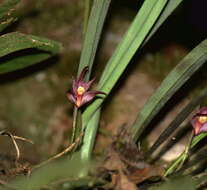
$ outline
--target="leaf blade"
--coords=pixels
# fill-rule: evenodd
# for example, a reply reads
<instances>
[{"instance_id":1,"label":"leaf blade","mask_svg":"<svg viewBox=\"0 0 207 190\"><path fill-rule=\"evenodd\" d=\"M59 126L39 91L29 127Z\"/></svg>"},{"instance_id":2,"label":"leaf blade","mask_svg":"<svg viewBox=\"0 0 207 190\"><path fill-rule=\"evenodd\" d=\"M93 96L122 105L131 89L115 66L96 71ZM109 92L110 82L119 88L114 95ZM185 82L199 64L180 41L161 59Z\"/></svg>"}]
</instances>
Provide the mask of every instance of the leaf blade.
<instances>
[{"instance_id":1,"label":"leaf blade","mask_svg":"<svg viewBox=\"0 0 207 190\"><path fill-rule=\"evenodd\" d=\"M89 67L89 71L87 74L86 78L88 81L91 73L92 67L97 49L101 34L102 30L105 20L109 7L111 0L95 0L93 3L88 25L86 33L82 51L81 55L80 62L78 70L78 75L80 74L84 67L88 66Z\"/></svg>"},{"instance_id":2,"label":"leaf blade","mask_svg":"<svg viewBox=\"0 0 207 190\"><path fill-rule=\"evenodd\" d=\"M29 55L27 55L25 60L20 58L21 57L16 57L17 64L15 66L15 57L11 60L4 60L2 59L0 65L0 74L13 71L19 69L21 69L36 63L44 60L56 54L60 51L61 47L60 43L44 38L31 35L27 35L20 33L16 32L12 32L14 33L11 33L0 36L0 57L3 58L3 57L22 50L29 49L33 48L38 50L41 52L38 54L36 54L37 57L35 59L35 55L32 55L31 54L31 58L33 57L33 59L30 59L30 63L29 61ZM22 62L21 64L19 60L23 61Z\"/></svg>"},{"instance_id":3,"label":"leaf blade","mask_svg":"<svg viewBox=\"0 0 207 190\"><path fill-rule=\"evenodd\" d=\"M163 0L157 1L150 1L145 1L143 6L135 18L129 30L120 44L115 51L114 54L107 64L107 65L101 78L98 85L98 90L106 92L108 95L112 89L125 69L132 57L136 51L140 46L144 40L154 23L165 6L167 1ZM103 101L103 99L98 99L89 105L83 114L83 124L86 125L91 118L95 111L99 108ZM145 18L139 18L143 16ZM140 36L140 32L142 33ZM143 26L148 25L145 27ZM146 23L147 20L147 25Z\"/></svg>"},{"instance_id":4,"label":"leaf blade","mask_svg":"<svg viewBox=\"0 0 207 190\"><path fill-rule=\"evenodd\" d=\"M167 139L181 124L189 115L196 107L197 106L203 101L203 99L207 97L207 87L203 90L186 105L177 115L168 126L167 128L163 130L159 136L150 148L148 152L147 151L147 155L151 155L166 139L167 141Z\"/></svg>"},{"instance_id":5,"label":"leaf blade","mask_svg":"<svg viewBox=\"0 0 207 190\"><path fill-rule=\"evenodd\" d=\"M131 133L135 141L136 141L144 129L150 122L153 118L161 109L164 105L170 98L199 68L204 64L207 59L207 40L205 40L202 42L187 55L169 74L164 80L160 86L155 92L149 99L142 110L141 110L136 119L133 126L132 125Z\"/></svg>"}]
</instances>

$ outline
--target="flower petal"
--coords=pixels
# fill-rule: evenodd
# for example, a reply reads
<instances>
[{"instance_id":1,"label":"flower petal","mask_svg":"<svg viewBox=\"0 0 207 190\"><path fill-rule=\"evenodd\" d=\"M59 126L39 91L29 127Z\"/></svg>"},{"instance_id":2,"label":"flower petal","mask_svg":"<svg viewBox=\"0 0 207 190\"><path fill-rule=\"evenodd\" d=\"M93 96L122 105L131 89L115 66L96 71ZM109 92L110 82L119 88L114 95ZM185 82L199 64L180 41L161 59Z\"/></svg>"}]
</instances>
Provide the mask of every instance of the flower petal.
<instances>
[{"instance_id":1,"label":"flower petal","mask_svg":"<svg viewBox=\"0 0 207 190\"><path fill-rule=\"evenodd\" d=\"M87 91L95 80L95 76L93 79L86 83L84 87L86 91Z\"/></svg>"},{"instance_id":2,"label":"flower petal","mask_svg":"<svg viewBox=\"0 0 207 190\"><path fill-rule=\"evenodd\" d=\"M74 104L76 104L76 97L73 92L69 92L71 91L67 92L67 96L70 101Z\"/></svg>"},{"instance_id":3,"label":"flower petal","mask_svg":"<svg viewBox=\"0 0 207 190\"><path fill-rule=\"evenodd\" d=\"M82 98L81 106L92 101L95 97L97 94L102 94L106 95L106 93L99 91L89 91L85 93Z\"/></svg>"},{"instance_id":4,"label":"flower petal","mask_svg":"<svg viewBox=\"0 0 207 190\"><path fill-rule=\"evenodd\" d=\"M89 69L87 65L86 67L83 68L82 72L81 72L79 77L78 77L77 81L79 84L79 82L84 80L85 76Z\"/></svg>"},{"instance_id":5,"label":"flower petal","mask_svg":"<svg viewBox=\"0 0 207 190\"><path fill-rule=\"evenodd\" d=\"M200 129L199 133L206 132L207 132L207 123L206 123L202 124L202 125Z\"/></svg>"},{"instance_id":6,"label":"flower petal","mask_svg":"<svg viewBox=\"0 0 207 190\"><path fill-rule=\"evenodd\" d=\"M194 131L194 135L196 135L200 134L202 125L197 119L193 119L195 120L191 121L192 126L193 124Z\"/></svg>"},{"instance_id":7,"label":"flower petal","mask_svg":"<svg viewBox=\"0 0 207 190\"><path fill-rule=\"evenodd\" d=\"M72 87L73 93L77 93L76 92L78 88L79 84L77 80L73 80L72 83Z\"/></svg>"},{"instance_id":8,"label":"flower petal","mask_svg":"<svg viewBox=\"0 0 207 190\"><path fill-rule=\"evenodd\" d=\"M197 116L205 116L206 115L207 117L207 107L202 107L202 108L198 110L198 112L194 115Z\"/></svg>"},{"instance_id":9,"label":"flower petal","mask_svg":"<svg viewBox=\"0 0 207 190\"><path fill-rule=\"evenodd\" d=\"M96 94L91 91L89 91L85 93L82 98L81 106L85 105L87 103L91 102L94 98L96 95Z\"/></svg>"},{"instance_id":10,"label":"flower petal","mask_svg":"<svg viewBox=\"0 0 207 190\"><path fill-rule=\"evenodd\" d=\"M204 132L207 132L207 107L204 107L199 110L198 111L193 117L191 120L191 123L194 129L194 135L197 135Z\"/></svg>"}]
</instances>

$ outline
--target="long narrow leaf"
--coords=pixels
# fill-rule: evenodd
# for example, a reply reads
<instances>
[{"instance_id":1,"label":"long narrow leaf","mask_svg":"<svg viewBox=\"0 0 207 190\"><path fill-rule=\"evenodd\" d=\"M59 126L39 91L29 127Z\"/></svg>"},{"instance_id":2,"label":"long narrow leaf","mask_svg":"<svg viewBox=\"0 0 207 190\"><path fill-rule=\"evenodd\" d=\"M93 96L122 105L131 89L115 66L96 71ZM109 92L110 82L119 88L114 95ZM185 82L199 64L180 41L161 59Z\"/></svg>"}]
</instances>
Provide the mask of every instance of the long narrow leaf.
<instances>
[{"instance_id":1,"label":"long narrow leaf","mask_svg":"<svg viewBox=\"0 0 207 190\"><path fill-rule=\"evenodd\" d=\"M98 86L100 90L109 93L116 83L136 51L141 45L144 40L156 21L165 6L168 1L162 0L158 0L160 1L155 0L151 1L152 0L146 0L139 11L128 31L124 38L109 61L105 69L101 79ZM100 114L100 110L101 110L100 106L104 99L98 99L87 108L83 115L83 127L85 127L85 132L83 148L82 157L89 158L93 145L93 143L86 143L93 136L94 138L98 127L98 124L94 126L90 126L88 122L96 120L95 116Z\"/></svg>"},{"instance_id":2,"label":"long narrow leaf","mask_svg":"<svg viewBox=\"0 0 207 190\"><path fill-rule=\"evenodd\" d=\"M81 55L79 67L78 71L78 75L80 74L84 67L88 66L89 68L89 73L88 71L86 80L89 80L93 64L97 49L101 34L104 23L109 7L111 0L94 0L92 8L89 19L89 23L87 25L87 30L84 39L83 49ZM88 129L94 131L88 135L88 133L86 130L83 141L83 146L81 150L81 154L82 160L86 160L90 158L91 153L92 149L96 136L97 127L99 122L99 113L97 113L93 118L91 121L92 128ZM90 1L86 2L86 3L90 4Z\"/></svg>"},{"instance_id":3,"label":"long narrow leaf","mask_svg":"<svg viewBox=\"0 0 207 190\"><path fill-rule=\"evenodd\" d=\"M201 134L193 138L193 140L190 148L192 148L197 145L200 141L206 137L207 135L206 133L201 133Z\"/></svg>"},{"instance_id":4,"label":"long narrow leaf","mask_svg":"<svg viewBox=\"0 0 207 190\"><path fill-rule=\"evenodd\" d=\"M96 140L96 136L99 124L100 115L100 111L97 111L93 116L90 121L89 120L88 126L85 131L85 135L84 136L82 149L81 154L81 158L83 161L87 161L91 159L91 154L93 150L95 141Z\"/></svg>"},{"instance_id":5,"label":"long narrow leaf","mask_svg":"<svg viewBox=\"0 0 207 190\"><path fill-rule=\"evenodd\" d=\"M113 81L113 85L116 82L128 64L134 54L138 49L143 42L149 32L159 16L165 6L167 2L166 0L154 0L148 1L149 0L145 1L138 13L131 26L128 31L123 40L118 47L109 61L106 67L99 83L99 87L105 89L112 88L111 82ZM110 80L110 82L106 81Z\"/></svg>"},{"instance_id":6,"label":"long narrow leaf","mask_svg":"<svg viewBox=\"0 0 207 190\"><path fill-rule=\"evenodd\" d=\"M144 45L149 40L164 22L170 15L180 4L183 0L170 0L166 6L164 10L161 14L158 20L153 28L150 32L146 39L145 38Z\"/></svg>"},{"instance_id":7,"label":"long narrow leaf","mask_svg":"<svg viewBox=\"0 0 207 190\"><path fill-rule=\"evenodd\" d=\"M111 0L94 0L93 6L91 12L87 29L84 42L79 65L78 74L80 74L83 68L87 66L89 66L89 71L87 76L87 80L89 79L92 67L97 49L98 44L103 26L108 10Z\"/></svg>"},{"instance_id":8,"label":"long narrow leaf","mask_svg":"<svg viewBox=\"0 0 207 190\"><path fill-rule=\"evenodd\" d=\"M169 136L170 138L170 136L180 125L188 116L195 108L195 107L199 105L207 95L207 86L199 95L194 98L193 99L190 103L185 106L180 113L178 113L174 120L170 123L168 127L162 132L155 142L147 153L147 155L149 155L153 153Z\"/></svg>"},{"instance_id":9,"label":"long narrow leaf","mask_svg":"<svg viewBox=\"0 0 207 190\"><path fill-rule=\"evenodd\" d=\"M91 0L85 0L84 12L83 27L83 34L85 34L87 29L89 18L91 10L91 8L93 1Z\"/></svg>"},{"instance_id":10,"label":"long narrow leaf","mask_svg":"<svg viewBox=\"0 0 207 190\"><path fill-rule=\"evenodd\" d=\"M19 56L15 57L14 55L11 59L8 57L5 59L0 59L0 74L3 73L10 72L15 70L24 68L28 66L44 60L56 54L60 51L61 46L58 42L46 39L46 38L39 37L31 35L26 35L21 33L16 32L12 33L11 33L0 36L0 57L4 57L16 52L27 49L33 49L40 50L34 54L35 53L24 55L23 57Z\"/></svg>"},{"instance_id":11,"label":"long narrow leaf","mask_svg":"<svg viewBox=\"0 0 207 190\"><path fill-rule=\"evenodd\" d=\"M165 79L160 86L156 91L149 99L142 110L140 112L132 128L131 132L134 139L136 141L141 133L152 120L154 117L161 109L165 104L173 95L191 76L206 62L207 58L207 40L206 40L201 43L188 54L170 73Z\"/></svg>"},{"instance_id":12,"label":"long narrow leaf","mask_svg":"<svg viewBox=\"0 0 207 190\"><path fill-rule=\"evenodd\" d=\"M167 2L166 0L146 0L135 18L127 33L122 41L109 61L105 69L101 79L98 86L99 90L109 93L112 89L125 69L131 59L144 40L156 21ZM92 103L86 110L83 115L83 123L86 125L89 121L94 113L99 107L103 101L103 99L98 99Z\"/></svg>"}]
</instances>

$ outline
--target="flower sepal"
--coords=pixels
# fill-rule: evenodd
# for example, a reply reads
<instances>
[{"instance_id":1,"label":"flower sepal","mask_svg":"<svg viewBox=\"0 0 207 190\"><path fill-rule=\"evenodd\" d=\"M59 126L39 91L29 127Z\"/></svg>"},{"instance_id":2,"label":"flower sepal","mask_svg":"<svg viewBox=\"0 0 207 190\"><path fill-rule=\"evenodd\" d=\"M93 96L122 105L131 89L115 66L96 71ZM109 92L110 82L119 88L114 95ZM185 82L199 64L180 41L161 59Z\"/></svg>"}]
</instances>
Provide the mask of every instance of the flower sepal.
<instances>
[{"instance_id":1,"label":"flower sepal","mask_svg":"<svg viewBox=\"0 0 207 190\"><path fill-rule=\"evenodd\" d=\"M67 92L67 96L70 101L78 108L79 108L85 105L86 104L91 102L96 96L97 95L101 94L105 95L107 94L101 91L90 91L89 89L93 83L95 79L95 78L87 82L84 82L84 80L85 76L88 71L88 67L85 67L82 71L80 75L77 79L73 80L72 84L72 88L71 90Z\"/></svg>"}]
</instances>

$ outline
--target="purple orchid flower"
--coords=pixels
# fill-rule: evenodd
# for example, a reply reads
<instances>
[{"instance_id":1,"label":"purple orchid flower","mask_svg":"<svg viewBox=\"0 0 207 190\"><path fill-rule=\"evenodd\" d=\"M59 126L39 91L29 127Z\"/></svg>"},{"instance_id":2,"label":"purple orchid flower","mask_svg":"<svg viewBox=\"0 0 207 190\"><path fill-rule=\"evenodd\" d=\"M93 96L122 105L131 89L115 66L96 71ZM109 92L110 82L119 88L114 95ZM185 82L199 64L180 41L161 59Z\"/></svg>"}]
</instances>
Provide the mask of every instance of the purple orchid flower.
<instances>
[{"instance_id":1,"label":"purple orchid flower","mask_svg":"<svg viewBox=\"0 0 207 190\"><path fill-rule=\"evenodd\" d=\"M74 103L77 108L79 108L87 103L91 102L95 97L98 94L102 94L107 95L103 92L99 91L89 91L89 89L94 81L96 79L94 78L88 82L84 82L84 80L85 76L88 71L88 67L85 67L82 71L80 75L77 79L73 80L72 85L72 90L68 91L67 94L68 99L73 103Z\"/></svg>"},{"instance_id":2,"label":"purple orchid flower","mask_svg":"<svg viewBox=\"0 0 207 190\"><path fill-rule=\"evenodd\" d=\"M200 133L207 132L207 107L204 107L199 110L198 111L193 117L191 121L191 123L194 129L194 135L199 135Z\"/></svg>"}]
</instances>

